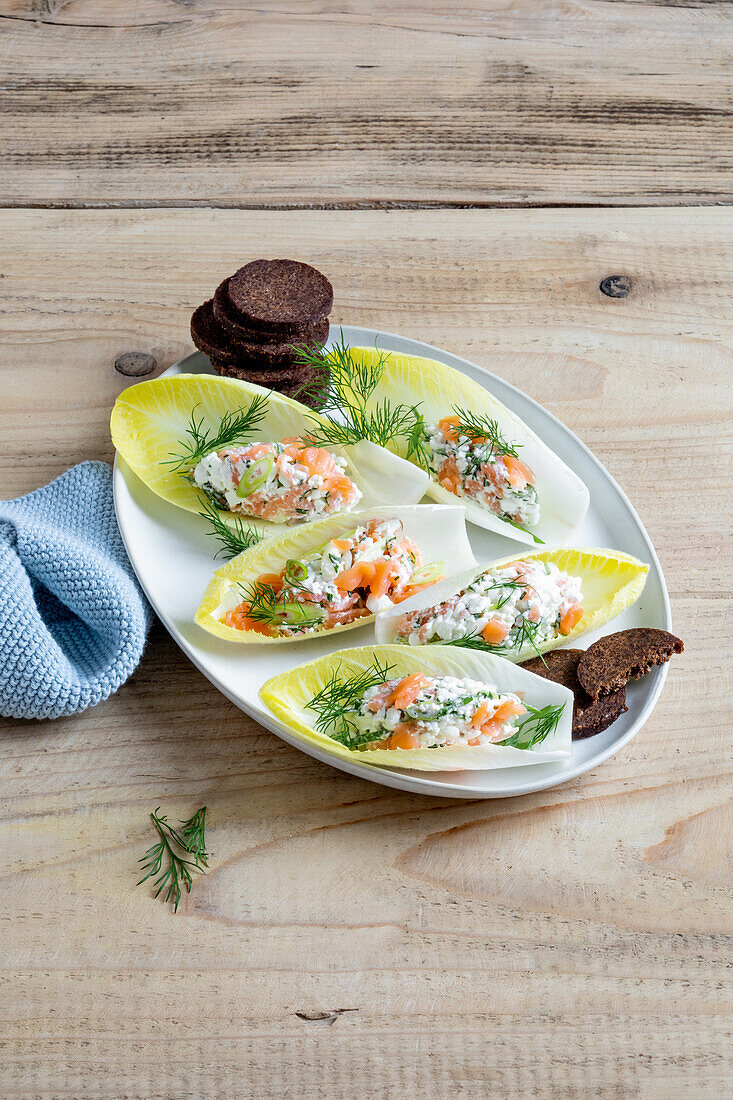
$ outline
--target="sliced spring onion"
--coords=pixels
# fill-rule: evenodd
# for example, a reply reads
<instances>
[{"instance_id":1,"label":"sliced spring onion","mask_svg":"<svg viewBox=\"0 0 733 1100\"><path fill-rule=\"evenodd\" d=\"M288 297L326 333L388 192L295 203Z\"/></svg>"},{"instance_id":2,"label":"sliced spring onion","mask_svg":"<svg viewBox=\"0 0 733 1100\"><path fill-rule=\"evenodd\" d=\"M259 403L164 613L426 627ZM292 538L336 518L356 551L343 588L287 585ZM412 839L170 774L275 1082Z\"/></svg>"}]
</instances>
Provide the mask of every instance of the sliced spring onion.
<instances>
[{"instance_id":1,"label":"sliced spring onion","mask_svg":"<svg viewBox=\"0 0 733 1100\"><path fill-rule=\"evenodd\" d=\"M274 466L274 457L270 454L265 454L258 458L244 473L237 486L236 495L241 498L248 496L254 492L266 482Z\"/></svg>"},{"instance_id":2,"label":"sliced spring onion","mask_svg":"<svg viewBox=\"0 0 733 1100\"><path fill-rule=\"evenodd\" d=\"M289 625L303 625L323 622L326 616L326 609L314 604L293 601L282 604L281 615L283 622Z\"/></svg>"},{"instance_id":3,"label":"sliced spring onion","mask_svg":"<svg viewBox=\"0 0 733 1100\"><path fill-rule=\"evenodd\" d=\"M411 586L421 584L432 584L443 578L445 567L445 563L441 561L436 561L422 567L411 575L408 584Z\"/></svg>"},{"instance_id":4,"label":"sliced spring onion","mask_svg":"<svg viewBox=\"0 0 733 1100\"><path fill-rule=\"evenodd\" d=\"M286 580L298 584L305 580L308 571L306 565L301 561L297 559L289 559L286 563L284 574Z\"/></svg>"}]
</instances>

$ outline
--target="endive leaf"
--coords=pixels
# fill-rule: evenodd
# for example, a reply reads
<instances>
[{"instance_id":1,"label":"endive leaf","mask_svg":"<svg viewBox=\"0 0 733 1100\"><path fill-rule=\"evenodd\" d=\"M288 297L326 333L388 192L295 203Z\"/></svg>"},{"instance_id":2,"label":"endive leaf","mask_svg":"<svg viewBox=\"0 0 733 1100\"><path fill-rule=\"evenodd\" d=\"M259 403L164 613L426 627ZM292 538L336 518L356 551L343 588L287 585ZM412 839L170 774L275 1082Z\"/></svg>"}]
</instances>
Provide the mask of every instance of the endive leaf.
<instances>
[{"instance_id":1,"label":"endive leaf","mask_svg":"<svg viewBox=\"0 0 733 1100\"><path fill-rule=\"evenodd\" d=\"M423 563L443 562L443 574L451 576L476 564L468 541L463 509L455 506L447 510L434 504L397 507L385 507L336 515L300 527L292 528L242 553L214 573L194 620L210 633L237 643L273 644L303 642L326 633L331 635L371 623L375 616L366 616L351 623L326 630L322 627L307 634L288 637L268 637L255 632L228 627L223 621L225 614L243 601L240 586L253 583L262 573L279 573L290 559L300 560L332 539L350 534L357 526L366 524L372 518L396 518L401 520L405 532L419 547Z\"/></svg>"},{"instance_id":2,"label":"endive leaf","mask_svg":"<svg viewBox=\"0 0 733 1100\"><path fill-rule=\"evenodd\" d=\"M435 424L441 418L452 414L455 406L496 420L503 436L512 444L520 444L519 457L534 470L541 513L539 523L527 531L515 527L467 497L458 498L466 510L469 522L524 543L534 544L536 535L543 543L564 544L583 520L589 504L588 490L580 478L513 413L481 386L460 372L437 361L390 352L386 354L382 378L369 401L368 408L385 399L394 403L417 404L426 424ZM456 503L456 496L431 479L427 492L440 503ZM351 349L361 362L376 362L380 353L373 348ZM407 444L403 437L392 444L394 451L405 458Z\"/></svg>"},{"instance_id":3,"label":"endive leaf","mask_svg":"<svg viewBox=\"0 0 733 1100\"><path fill-rule=\"evenodd\" d=\"M179 451L192 413L208 428L214 429L226 413L247 406L256 395L267 395L269 391L242 381L206 375L181 374L140 383L125 390L117 399L111 417L111 432L114 445L130 467L154 493L173 504L193 512L200 511L206 496L170 465L171 456ZM409 504L419 501L429 483L428 476L400 457L370 442L348 448L328 447L332 452L348 459L347 473L364 493L359 508L367 508L384 503ZM277 393L269 392L266 415L252 435L253 439L275 441L304 434L317 415L297 402ZM266 534L276 533L284 527L252 518L251 522Z\"/></svg>"},{"instance_id":4,"label":"endive leaf","mask_svg":"<svg viewBox=\"0 0 733 1100\"><path fill-rule=\"evenodd\" d=\"M467 587L480 572L501 567L517 560L553 563L562 571L582 578L582 595L583 617L571 632L538 643L536 647L528 644L519 649L502 651L501 655L509 660L519 662L559 647L569 645L579 636L601 627L633 604L641 594L650 566L622 553L604 549L557 548L517 554L466 571L459 576L448 578L379 615L376 626L376 636L379 643L388 644L394 641L400 617L406 613L439 604Z\"/></svg>"},{"instance_id":5,"label":"endive leaf","mask_svg":"<svg viewBox=\"0 0 733 1100\"><path fill-rule=\"evenodd\" d=\"M544 763L567 758L571 753L572 694L569 690L492 655L440 646L414 648L403 646L372 646L333 653L270 679L260 690L260 698L289 731L337 757L368 764L425 771L479 770ZM550 705L565 704L557 728L531 750L498 745L467 746L406 750L375 749L360 751L349 749L314 729L315 714L305 707L337 669L345 677L366 670L375 657L395 668L391 676L405 676L415 672L474 679L492 684L501 692L521 692L524 702L538 709Z\"/></svg>"}]
</instances>

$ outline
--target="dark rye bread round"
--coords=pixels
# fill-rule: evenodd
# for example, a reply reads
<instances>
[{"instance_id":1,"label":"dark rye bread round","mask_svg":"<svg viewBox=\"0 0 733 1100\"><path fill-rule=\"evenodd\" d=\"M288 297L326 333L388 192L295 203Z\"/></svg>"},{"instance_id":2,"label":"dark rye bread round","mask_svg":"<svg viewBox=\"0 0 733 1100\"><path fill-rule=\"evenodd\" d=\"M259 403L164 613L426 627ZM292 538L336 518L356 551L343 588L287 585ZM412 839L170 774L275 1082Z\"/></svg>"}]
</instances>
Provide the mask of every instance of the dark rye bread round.
<instances>
[{"instance_id":1,"label":"dark rye bread round","mask_svg":"<svg viewBox=\"0 0 733 1100\"><path fill-rule=\"evenodd\" d=\"M272 368L261 368L259 360L246 357L239 357L234 360L215 356L211 358L212 367L220 374L230 373L232 377L245 376L256 384L265 386L280 385L293 385L310 376L308 368L297 366L282 369Z\"/></svg>"},{"instance_id":2,"label":"dark rye bread round","mask_svg":"<svg viewBox=\"0 0 733 1100\"><path fill-rule=\"evenodd\" d=\"M683 641L670 633L654 628L634 628L604 636L586 650L578 666L578 679L585 692L593 699L602 698L624 687L631 680L644 675L653 667L667 662L674 653L681 653L684 649Z\"/></svg>"},{"instance_id":3,"label":"dark rye bread round","mask_svg":"<svg viewBox=\"0 0 733 1100\"><path fill-rule=\"evenodd\" d=\"M193 341L197 348L211 357L234 364L243 359L251 360L252 368L261 370L302 369L296 358L296 353L291 343L278 341L267 343L247 341L233 338L218 321L215 314L212 300L207 300L193 313L191 321L191 332ZM318 343L324 343L328 336L329 326L327 320L317 327Z\"/></svg>"},{"instance_id":4,"label":"dark rye bread round","mask_svg":"<svg viewBox=\"0 0 733 1100\"><path fill-rule=\"evenodd\" d=\"M212 359L216 358L222 362L234 363L237 357L230 349L230 343L223 331L214 318L213 311L213 300L208 300L198 307L192 315L190 325L191 336L195 347Z\"/></svg>"},{"instance_id":5,"label":"dark rye bread round","mask_svg":"<svg viewBox=\"0 0 733 1100\"><path fill-rule=\"evenodd\" d=\"M287 334L306 324L312 324L327 317L333 305L333 288L324 275L309 265L298 261L283 259L267 260L261 259L250 262L238 270L230 279L228 285L228 301L246 326Z\"/></svg>"},{"instance_id":6,"label":"dark rye bread round","mask_svg":"<svg viewBox=\"0 0 733 1100\"><path fill-rule=\"evenodd\" d=\"M225 377L234 378L275 391L296 399L311 408L318 409L323 403L321 395L327 386L319 381L317 373L306 369L294 376L287 377L278 372L266 372L251 370L241 364L233 365L212 358L212 365L217 373Z\"/></svg>"},{"instance_id":7,"label":"dark rye bread round","mask_svg":"<svg viewBox=\"0 0 733 1100\"><path fill-rule=\"evenodd\" d=\"M574 693L574 704L572 724L572 740L584 739L601 732L609 727L627 708L624 688L597 701L591 700L580 685L577 675L578 665L585 651L574 649L559 649L523 663L522 667L535 674L569 688Z\"/></svg>"},{"instance_id":8,"label":"dark rye bread round","mask_svg":"<svg viewBox=\"0 0 733 1100\"><path fill-rule=\"evenodd\" d=\"M295 345L314 347L325 343L328 338L330 328L327 316L320 318L313 322L294 327L286 335L280 332L254 328L246 323L229 302L228 291L229 279L225 279L216 289L213 300L213 310L215 319L232 340L255 349L270 345L273 349L280 345L288 349Z\"/></svg>"}]
</instances>

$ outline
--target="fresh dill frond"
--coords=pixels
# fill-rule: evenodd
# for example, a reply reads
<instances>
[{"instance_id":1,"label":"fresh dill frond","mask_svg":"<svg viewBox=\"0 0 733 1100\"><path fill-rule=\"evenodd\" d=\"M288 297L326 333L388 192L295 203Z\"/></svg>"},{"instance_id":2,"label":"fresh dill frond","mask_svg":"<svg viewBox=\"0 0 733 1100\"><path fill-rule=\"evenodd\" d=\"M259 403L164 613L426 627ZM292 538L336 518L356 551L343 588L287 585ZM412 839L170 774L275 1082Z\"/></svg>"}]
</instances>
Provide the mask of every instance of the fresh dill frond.
<instances>
[{"instance_id":1,"label":"fresh dill frond","mask_svg":"<svg viewBox=\"0 0 733 1100\"><path fill-rule=\"evenodd\" d=\"M247 613L248 618L272 628L279 629L286 627L292 631L305 630L319 625L323 622L326 613L320 605L310 602L296 601L293 594L304 589L304 585L288 576L286 586L278 593L270 583L257 581L253 583L238 586L249 609Z\"/></svg>"},{"instance_id":2,"label":"fresh dill frond","mask_svg":"<svg viewBox=\"0 0 733 1100\"><path fill-rule=\"evenodd\" d=\"M220 543L220 547L214 556L229 559L250 548L261 541L261 536L253 525L249 523L245 524L239 516L235 516L231 526L223 519L218 508L208 499L202 503L202 510L197 513L208 522L209 528L208 533Z\"/></svg>"},{"instance_id":3,"label":"fresh dill frond","mask_svg":"<svg viewBox=\"0 0 733 1100\"><path fill-rule=\"evenodd\" d=\"M250 435L266 416L268 405L268 394L257 394L247 406L236 410L227 410L216 428L207 428L205 418L197 415L198 405L192 410L184 439L180 441L180 451L172 453L168 463L175 469L193 467L207 454L221 449L236 442L243 442L246 436Z\"/></svg>"},{"instance_id":4,"label":"fresh dill frond","mask_svg":"<svg viewBox=\"0 0 733 1100\"><path fill-rule=\"evenodd\" d=\"M374 656L372 663L360 672L344 678L340 674L341 664L336 666L321 690L306 704L306 708L314 711L317 715L315 725L318 731L343 744L350 745L359 741L359 732L348 716L348 712L356 712L365 693L369 688L379 686L389 680L395 666L387 663L381 664L378 656ZM368 740L375 741L375 736L371 733Z\"/></svg>"},{"instance_id":5,"label":"fresh dill frond","mask_svg":"<svg viewBox=\"0 0 733 1100\"><path fill-rule=\"evenodd\" d=\"M153 877L156 898L164 892L164 902L172 901L175 913L182 897L182 886L188 893L192 885L192 874L198 872L204 873L208 862L204 836L206 807L202 807L187 821L183 823L180 831L170 825L165 815L161 814L159 807L149 815L160 838L138 861L147 873L138 881L137 886ZM165 858L166 866L162 866Z\"/></svg>"},{"instance_id":6,"label":"fresh dill frond","mask_svg":"<svg viewBox=\"0 0 733 1100\"><path fill-rule=\"evenodd\" d=\"M445 646L450 646L475 650L492 653L506 653L506 647L502 647L494 644L487 643L483 638L480 632L471 632L459 638L447 640L437 639L438 644Z\"/></svg>"},{"instance_id":7,"label":"fresh dill frond","mask_svg":"<svg viewBox=\"0 0 733 1100\"><path fill-rule=\"evenodd\" d=\"M386 397L369 407L370 402L382 378L389 354L375 346L377 357L374 362L365 362L354 355L354 350L345 342L342 329L340 337L328 351L323 347L294 349L296 360L322 378L327 370L330 375L330 388L324 393L320 388L320 417L311 419L307 437L313 445L352 445L365 440L384 447L401 440L406 442L409 457L418 452L417 439L422 437L423 424L418 405L395 404Z\"/></svg>"},{"instance_id":8,"label":"fresh dill frond","mask_svg":"<svg viewBox=\"0 0 733 1100\"><path fill-rule=\"evenodd\" d=\"M531 748L542 741L552 732L556 729L565 707L565 703L555 706L549 705L539 710L528 705L528 715L520 720L514 733L508 739L496 743L503 746L510 746L525 750Z\"/></svg>"},{"instance_id":9,"label":"fresh dill frond","mask_svg":"<svg viewBox=\"0 0 733 1100\"><path fill-rule=\"evenodd\" d=\"M412 410L414 414L414 421L407 435L407 448L406 457L428 472L432 470L432 460L433 454L431 449L428 445L424 417L416 408Z\"/></svg>"},{"instance_id":10,"label":"fresh dill frond","mask_svg":"<svg viewBox=\"0 0 733 1100\"><path fill-rule=\"evenodd\" d=\"M207 808L204 806L197 810L192 817L181 823L181 833L186 843L186 849L193 854L200 864L207 867L209 858L205 844L205 823Z\"/></svg>"},{"instance_id":11,"label":"fresh dill frond","mask_svg":"<svg viewBox=\"0 0 733 1100\"><path fill-rule=\"evenodd\" d=\"M503 515L498 515L499 519L528 535L532 538L535 543L544 545L545 541L538 536L507 516Z\"/></svg>"},{"instance_id":12,"label":"fresh dill frond","mask_svg":"<svg viewBox=\"0 0 733 1100\"><path fill-rule=\"evenodd\" d=\"M543 661L546 664L537 644L537 636L539 632L540 622L533 622L525 617L522 617L512 643L512 648L520 650L526 646L533 648L535 652Z\"/></svg>"},{"instance_id":13,"label":"fresh dill frond","mask_svg":"<svg viewBox=\"0 0 733 1100\"><path fill-rule=\"evenodd\" d=\"M459 406L453 406L453 412L459 419L459 424L454 428L457 434L467 436L470 440L488 443L493 451L500 456L507 455L518 457L518 450L523 445L509 443L502 434L497 420L485 415L473 413Z\"/></svg>"},{"instance_id":14,"label":"fresh dill frond","mask_svg":"<svg viewBox=\"0 0 733 1100\"><path fill-rule=\"evenodd\" d=\"M486 642L480 632L473 632L459 638L446 641L440 640L440 644L444 645L481 651L504 656L512 650L519 650L527 645L533 649L538 657L546 664L544 657L537 645L536 639L539 624L523 619L519 626L510 646L497 645Z\"/></svg>"},{"instance_id":15,"label":"fresh dill frond","mask_svg":"<svg viewBox=\"0 0 733 1100\"><path fill-rule=\"evenodd\" d=\"M272 585L260 582L255 582L250 584L243 584L239 586L242 595L249 608L247 615L250 619L268 626L279 628L282 624L282 609L279 605L279 597Z\"/></svg>"}]
</instances>

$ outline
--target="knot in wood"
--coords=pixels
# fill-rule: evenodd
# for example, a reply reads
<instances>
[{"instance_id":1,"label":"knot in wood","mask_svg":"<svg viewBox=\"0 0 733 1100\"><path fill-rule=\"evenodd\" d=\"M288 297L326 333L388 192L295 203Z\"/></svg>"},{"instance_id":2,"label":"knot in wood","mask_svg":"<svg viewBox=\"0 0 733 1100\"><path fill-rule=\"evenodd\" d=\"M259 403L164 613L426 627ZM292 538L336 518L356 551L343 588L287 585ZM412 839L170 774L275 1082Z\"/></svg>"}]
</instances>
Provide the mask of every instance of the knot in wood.
<instances>
[{"instance_id":1,"label":"knot in wood","mask_svg":"<svg viewBox=\"0 0 733 1100\"><path fill-rule=\"evenodd\" d=\"M625 298L630 292L633 285L631 278L626 275L612 275L605 278L600 282L599 287L600 291L605 295L612 298Z\"/></svg>"},{"instance_id":2,"label":"knot in wood","mask_svg":"<svg viewBox=\"0 0 733 1100\"><path fill-rule=\"evenodd\" d=\"M145 376L153 372L157 366L157 360L153 355L144 352L135 351L121 354L115 361L114 367L121 374L132 377L140 377Z\"/></svg>"}]
</instances>

